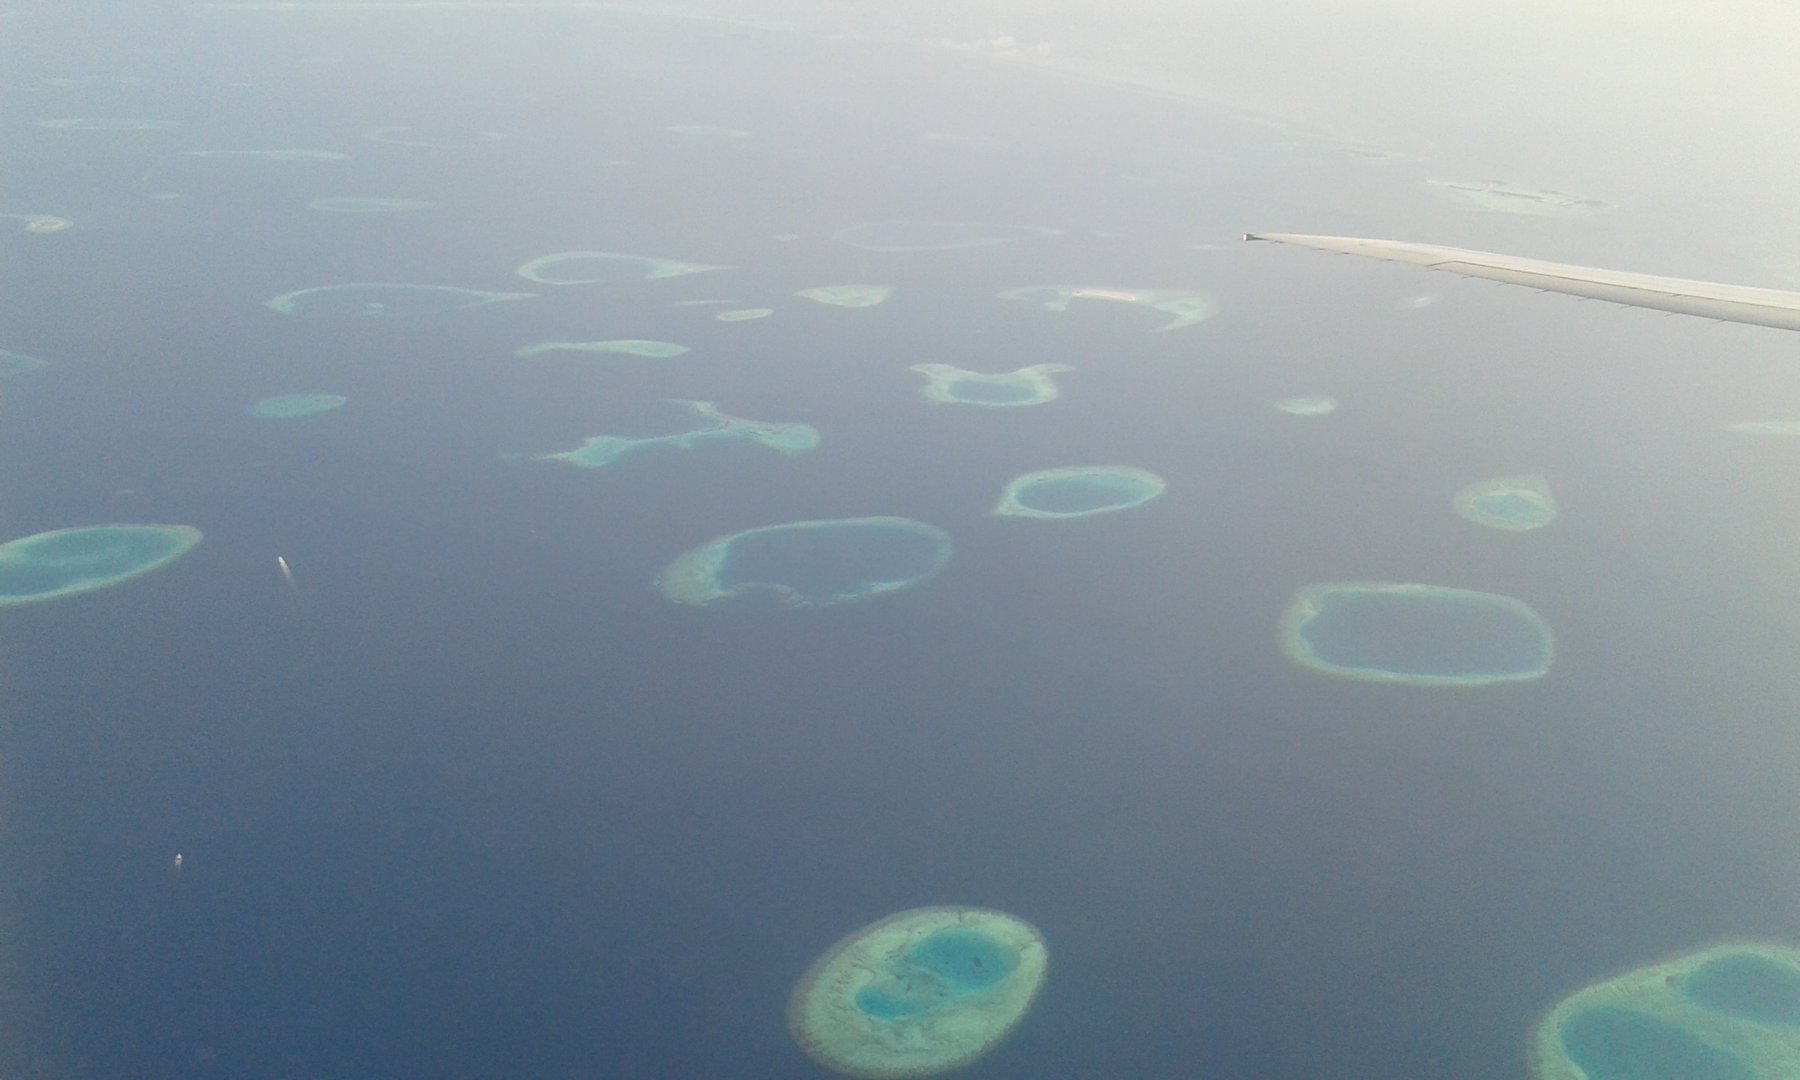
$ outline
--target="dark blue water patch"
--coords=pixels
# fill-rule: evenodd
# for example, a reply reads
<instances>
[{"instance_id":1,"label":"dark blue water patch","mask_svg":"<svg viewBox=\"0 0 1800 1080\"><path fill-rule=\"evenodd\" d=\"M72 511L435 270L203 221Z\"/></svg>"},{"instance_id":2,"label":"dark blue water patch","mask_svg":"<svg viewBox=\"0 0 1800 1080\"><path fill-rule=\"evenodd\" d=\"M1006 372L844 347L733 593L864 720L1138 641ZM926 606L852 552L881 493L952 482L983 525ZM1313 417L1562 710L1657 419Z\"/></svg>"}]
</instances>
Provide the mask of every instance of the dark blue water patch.
<instances>
[{"instance_id":1,"label":"dark blue water patch","mask_svg":"<svg viewBox=\"0 0 1800 1080\"><path fill-rule=\"evenodd\" d=\"M991 936L972 929L952 928L935 933L916 944L908 953L908 959L963 993L984 990L1001 982L1017 968L1018 956L1014 950Z\"/></svg>"},{"instance_id":2,"label":"dark blue water patch","mask_svg":"<svg viewBox=\"0 0 1800 1080\"><path fill-rule=\"evenodd\" d=\"M931 1003L920 998L896 994L874 987L864 987L855 994L854 1003L859 1010L873 1019L890 1022L916 1016L928 1010Z\"/></svg>"},{"instance_id":3,"label":"dark blue water patch","mask_svg":"<svg viewBox=\"0 0 1800 1080\"><path fill-rule=\"evenodd\" d=\"M1640 1012L1615 1006L1604 1006L1579 1012L1561 1025L1560 1038L1567 1056L1593 1080L1757 1080L1756 1071L1742 1059L1708 1044L1680 1028Z\"/></svg>"},{"instance_id":4,"label":"dark blue water patch","mask_svg":"<svg viewBox=\"0 0 1800 1080\"><path fill-rule=\"evenodd\" d=\"M1753 954L1740 954L1710 961L1682 980L1681 991L1688 1000L1710 1011L1771 1026L1800 1027L1800 971L1766 957Z\"/></svg>"}]
</instances>

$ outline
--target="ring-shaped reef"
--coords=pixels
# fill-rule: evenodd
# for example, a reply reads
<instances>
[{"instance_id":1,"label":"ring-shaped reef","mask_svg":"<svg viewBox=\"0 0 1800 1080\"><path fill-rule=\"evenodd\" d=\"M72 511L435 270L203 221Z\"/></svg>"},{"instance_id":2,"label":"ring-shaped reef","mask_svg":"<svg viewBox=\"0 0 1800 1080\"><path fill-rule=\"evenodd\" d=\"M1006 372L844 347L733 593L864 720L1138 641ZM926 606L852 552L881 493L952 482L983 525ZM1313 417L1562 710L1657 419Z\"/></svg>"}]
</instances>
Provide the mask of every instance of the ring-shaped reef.
<instances>
[{"instance_id":1,"label":"ring-shaped reef","mask_svg":"<svg viewBox=\"0 0 1800 1080\"><path fill-rule=\"evenodd\" d=\"M1092 300L1125 303L1171 315L1171 321L1152 329L1162 333L1205 322L1217 313L1217 305L1209 295L1196 291L1172 289L1130 289L1113 287L1040 285L1010 289L999 293L1000 298L1031 303L1049 311L1067 312L1077 300Z\"/></svg>"},{"instance_id":2,"label":"ring-shaped reef","mask_svg":"<svg viewBox=\"0 0 1800 1080\"><path fill-rule=\"evenodd\" d=\"M1536 1027L1530 1060L1535 1080L1790 1080L1800 1073L1800 950L1769 943L1730 943L1711 947L1641 968L1585 988L1559 1001Z\"/></svg>"},{"instance_id":3,"label":"ring-shaped reef","mask_svg":"<svg viewBox=\"0 0 1800 1080\"><path fill-rule=\"evenodd\" d=\"M21 221L21 231L33 234L45 234L63 231L73 225L70 220L52 215L21 213L0 213L0 218Z\"/></svg>"},{"instance_id":4,"label":"ring-shaped reef","mask_svg":"<svg viewBox=\"0 0 1800 1080\"><path fill-rule=\"evenodd\" d=\"M224 160L288 162L305 161L330 161L347 160L350 155L339 152L304 148L289 148L285 149L234 149L187 151L188 156L209 159Z\"/></svg>"},{"instance_id":5,"label":"ring-shaped reef","mask_svg":"<svg viewBox=\"0 0 1800 1080\"><path fill-rule=\"evenodd\" d=\"M430 314L474 308L496 303L531 298L538 294L485 291L452 286L393 283L346 283L298 290L282 294L265 301L265 306L283 315L307 315L383 317Z\"/></svg>"},{"instance_id":6,"label":"ring-shaped reef","mask_svg":"<svg viewBox=\"0 0 1800 1080\"><path fill-rule=\"evenodd\" d=\"M376 197L338 196L320 198L309 201L306 205L309 209L326 212L348 214L367 214L415 212L436 207L442 204L426 201L401 198Z\"/></svg>"},{"instance_id":7,"label":"ring-shaped reef","mask_svg":"<svg viewBox=\"0 0 1800 1080\"><path fill-rule=\"evenodd\" d=\"M876 516L857 518L801 521L752 529L720 537L678 556L663 569L655 585L667 599L684 605L709 606L732 600L753 604L768 599L786 608L816 608L870 599L913 586L937 574L949 560L953 547L951 537L939 528L904 517Z\"/></svg>"},{"instance_id":8,"label":"ring-shaped reef","mask_svg":"<svg viewBox=\"0 0 1800 1080\"><path fill-rule=\"evenodd\" d=\"M968 249L996 246L1021 240L1061 235L1059 230L1034 226L961 222L886 220L855 225L836 231L832 239L865 250L877 252L917 252Z\"/></svg>"},{"instance_id":9,"label":"ring-shaped reef","mask_svg":"<svg viewBox=\"0 0 1800 1080\"><path fill-rule=\"evenodd\" d=\"M790 998L788 1025L798 1045L818 1064L845 1075L873 1080L933 1076L969 1065L998 1046L1027 1015L1045 982L1049 953L1037 928L1007 913L974 908L928 907L902 911L849 934L826 951L801 979Z\"/></svg>"},{"instance_id":10,"label":"ring-shaped reef","mask_svg":"<svg viewBox=\"0 0 1800 1080\"><path fill-rule=\"evenodd\" d=\"M35 121L35 126L52 130L92 132L143 132L169 130L181 126L181 121L169 120L126 118L54 118Z\"/></svg>"},{"instance_id":11,"label":"ring-shaped reef","mask_svg":"<svg viewBox=\"0 0 1800 1080\"><path fill-rule=\"evenodd\" d=\"M843 284L816 287L800 290L794 295L826 305L849 308L864 308L879 305L888 299L894 291L892 286L863 284Z\"/></svg>"},{"instance_id":12,"label":"ring-shaped reef","mask_svg":"<svg viewBox=\"0 0 1800 1080\"><path fill-rule=\"evenodd\" d=\"M603 468L627 456L658 448L690 451L708 443L731 442L750 442L768 447L784 454L800 453L817 448L821 437L816 429L803 423L765 422L732 417L719 411L713 402L702 401L674 401L675 405L684 406L699 425L670 435L646 437L599 435L587 437L574 449L555 453L522 455L513 454L503 455L506 459L564 464L587 469Z\"/></svg>"},{"instance_id":13,"label":"ring-shaped reef","mask_svg":"<svg viewBox=\"0 0 1800 1080\"><path fill-rule=\"evenodd\" d=\"M920 392L929 400L937 403L972 405L987 407L1012 407L1044 404L1060 397L1060 391L1054 379L1055 374L1074 370L1072 366L1054 363L1032 365L1009 372L981 373L939 363L913 365L909 370L924 375L927 382Z\"/></svg>"},{"instance_id":14,"label":"ring-shaped reef","mask_svg":"<svg viewBox=\"0 0 1800 1080\"><path fill-rule=\"evenodd\" d=\"M1008 482L993 515L1045 519L1076 518L1130 509L1144 504L1160 496L1166 488L1166 480L1152 471L1130 466L1078 466L1047 469L1021 475Z\"/></svg>"},{"instance_id":15,"label":"ring-shaped reef","mask_svg":"<svg viewBox=\"0 0 1800 1080\"><path fill-rule=\"evenodd\" d=\"M513 355L518 358L529 358L552 352L566 351L623 354L648 358L663 359L678 357L690 351L689 347L669 342L639 339L617 339L603 341L577 342L546 341L516 349Z\"/></svg>"},{"instance_id":16,"label":"ring-shaped reef","mask_svg":"<svg viewBox=\"0 0 1800 1080\"><path fill-rule=\"evenodd\" d=\"M342 395L315 393L295 393L268 397L260 400L251 406L248 411L251 416L263 419L285 420L303 418L338 409L348 402L348 398Z\"/></svg>"},{"instance_id":17,"label":"ring-shaped reef","mask_svg":"<svg viewBox=\"0 0 1800 1080\"><path fill-rule=\"evenodd\" d=\"M1329 415L1337 410L1338 402L1332 397L1321 395L1304 395L1283 398L1276 400L1273 405L1277 410L1294 416L1311 417Z\"/></svg>"},{"instance_id":18,"label":"ring-shaped reef","mask_svg":"<svg viewBox=\"0 0 1800 1080\"><path fill-rule=\"evenodd\" d=\"M1554 652L1552 631L1529 605L1511 596L1415 583L1352 581L1313 585L1297 591L1280 620L1282 649L1296 664L1325 674L1366 681L1425 686L1475 686L1537 679L1550 669Z\"/></svg>"},{"instance_id":19,"label":"ring-shaped reef","mask_svg":"<svg viewBox=\"0 0 1800 1080\"><path fill-rule=\"evenodd\" d=\"M16 375L38 370L49 366L49 362L36 357L0 348L0 377Z\"/></svg>"},{"instance_id":20,"label":"ring-shaped reef","mask_svg":"<svg viewBox=\"0 0 1800 1080\"><path fill-rule=\"evenodd\" d=\"M1458 514L1476 524L1508 531L1529 531L1547 526L1558 514L1554 496L1545 478L1537 474L1520 474L1481 481L1465 486L1454 495L1453 504Z\"/></svg>"},{"instance_id":21,"label":"ring-shaped reef","mask_svg":"<svg viewBox=\"0 0 1800 1080\"><path fill-rule=\"evenodd\" d=\"M517 268L516 274L531 281L554 285L600 284L671 278L730 268L722 265L700 264L662 258L601 251L569 251L542 256L531 260Z\"/></svg>"},{"instance_id":22,"label":"ring-shaped reef","mask_svg":"<svg viewBox=\"0 0 1800 1080\"><path fill-rule=\"evenodd\" d=\"M123 524L60 529L36 534L0 544L0 607L34 603L110 588L168 565L202 541L201 530L188 526Z\"/></svg>"}]
</instances>

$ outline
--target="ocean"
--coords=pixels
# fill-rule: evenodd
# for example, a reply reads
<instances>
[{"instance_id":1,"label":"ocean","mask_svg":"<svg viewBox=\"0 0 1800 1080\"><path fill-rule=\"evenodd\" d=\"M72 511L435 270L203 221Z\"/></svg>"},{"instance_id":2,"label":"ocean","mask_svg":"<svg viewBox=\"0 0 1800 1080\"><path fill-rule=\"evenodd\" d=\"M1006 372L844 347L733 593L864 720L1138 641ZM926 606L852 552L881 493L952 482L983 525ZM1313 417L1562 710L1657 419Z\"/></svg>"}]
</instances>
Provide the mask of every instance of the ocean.
<instances>
[{"instance_id":1,"label":"ocean","mask_svg":"<svg viewBox=\"0 0 1800 1080\"><path fill-rule=\"evenodd\" d=\"M0 209L68 218L62 233L0 232L0 346L51 362L0 383L0 511L6 537L112 522L195 525L205 542L169 567L106 591L0 612L0 1071L9 1077L823 1077L787 1033L787 995L820 952L861 925L921 905L998 908L1040 928L1051 966L1036 1007L969 1077L1519 1078L1536 1020L1562 996L1628 969L1721 940L1799 938L1796 704L1795 443L1722 431L1722 424L1800 414L1782 333L1636 311L1237 239L1248 230L1384 235L1562 258L1593 251L1653 272L1719 259L1711 249L1656 251L1630 209L1568 218L1484 212L1430 186L1446 165L1195 98L1146 94L988 52L634 9L320 8L14 15L0 70ZM1280 651L1280 613L1298 588L1354 580L1418 582L1520 597L1555 631L1556 661L1542 680L1466 689L1356 682L1301 669ZM670 558L719 536L789 521L908 516L952 535L949 564L913 587L838 607L682 607L653 587ZM648 450L596 471L508 458L672 430L671 398L819 430L819 448L789 455L747 442ZM1080 464L1152 469L1168 490L1142 507L1065 522L991 516L1009 478ZM538 295L480 306L277 314L264 301L299 288L386 281ZM1056 401L1012 409L929 403L918 363L994 372L1058 362ZM1536 532L1484 530L1451 509L1465 483L1542 473L1560 516ZM1056 232L961 250L867 251L833 235L878 220L1023 225ZM624 252L724 268L658 280L539 285L514 268L560 251ZM1166 314L1092 297L1054 312L998 294L1036 285L1204 292L1218 315L1168 332ZM513 352L536 342L609 339L678 342L684 356ZM286 392L343 394L343 409L283 422L247 415L257 399ZM835 308L793 294L850 282L894 287L877 307ZM421 210L336 214L306 205L333 196L423 200ZM179 122L156 130L76 130L37 120L118 117ZM293 149L348 155L311 161L200 157L192 151ZM1273 401L1307 393L1338 399L1330 416L1288 416Z\"/></svg>"}]
</instances>

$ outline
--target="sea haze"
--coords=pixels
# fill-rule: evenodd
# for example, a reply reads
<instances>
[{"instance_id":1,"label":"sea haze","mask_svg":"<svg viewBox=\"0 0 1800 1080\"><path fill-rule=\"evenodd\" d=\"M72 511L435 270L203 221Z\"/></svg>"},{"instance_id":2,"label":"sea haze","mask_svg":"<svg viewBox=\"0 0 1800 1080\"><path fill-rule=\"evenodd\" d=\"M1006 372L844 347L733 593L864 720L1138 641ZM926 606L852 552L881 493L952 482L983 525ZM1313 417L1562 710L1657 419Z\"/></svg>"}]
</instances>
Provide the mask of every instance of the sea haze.
<instances>
[{"instance_id":1,"label":"sea haze","mask_svg":"<svg viewBox=\"0 0 1800 1080\"><path fill-rule=\"evenodd\" d=\"M856 927L915 905L992 906L1042 929L1052 972L1034 1012L970 1077L1522 1078L1534 1018L1583 984L1722 937L1796 937L1796 819L1792 445L1719 430L1725 422L1800 416L1789 338L1236 239L1245 230L1351 233L1560 255L1631 232L1631 210L1566 220L1483 213L1434 194L1435 164L1223 109L921 43L598 10L195 11L126 28L45 13L0 22L31 31L0 47L4 210L71 218L64 234L0 233L0 346L53 362L0 386L3 538L108 521L194 524L207 539L173 566L112 591L0 613L1 1071L10 1077L822 1077L785 1031L786 996L817 954ZM1557 661L1544 680L1462 690L1355 683L1302 670L1281 655L1277 621L1297 588L1352 580L1413 581L1520 597L1555 630ZM670 558L721 535L783 522L875 515L913 517L955 538L949 565L913 588L837 608L700 610L667 602L652 584ZM819 448L789 455L746 441L644 451L598 471L520 460L601 435L666 435L683 418L666 399L714 401L729 416L816 426ZM1062 522L991 516L1007 480L1038 468L1131 465L1163 475L1167 492L1137 509ZM462 310L281 316L263 301L308 286L385 280L539 295ZM831 239L846 226L893 219L1035 225L1058 233L958 251L872 252ZM1059 399L991 409L927 402L915 363L995 372L1056 362ZM514 276L520 263L561 250L617 251L727 267L663 280L554 287ZM1467 483L1542 473L1562 516L1530 534L1479 528L1451 507ZM1216 318L1165 333L1166 313L1092 298L1059 313L997 295L1027 285L1199 290L1218 300ZM283 393L344 394L345 408L295 421L251 418L254 401ZM677 358L514 350L540 341L679 342ZM32 121L72 115L181 120L150 133L50 130ZM849 282L895 286L882 305L848 310L792 294ZM294 148L349 154L322 162L205 159L188 150ZM421 210L345 215L306 208L330 196L424 200ZM1341 402L1331 416L1288 416L1273 401L1319 393ZM458 145L406 146L364 138L392 126Z\"/></svg>"}]
</instances>

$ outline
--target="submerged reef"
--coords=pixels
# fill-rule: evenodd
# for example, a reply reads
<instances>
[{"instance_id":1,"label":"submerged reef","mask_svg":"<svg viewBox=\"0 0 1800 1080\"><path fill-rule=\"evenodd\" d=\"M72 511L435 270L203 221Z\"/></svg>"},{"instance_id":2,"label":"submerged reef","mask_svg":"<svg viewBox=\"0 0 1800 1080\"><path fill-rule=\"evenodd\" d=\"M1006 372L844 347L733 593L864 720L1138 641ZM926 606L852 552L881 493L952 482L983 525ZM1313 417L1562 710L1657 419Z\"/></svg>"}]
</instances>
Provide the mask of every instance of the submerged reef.
<instances>
[{"instance_id":1,"label":"submerged reef","mask_svg":"<svg viewBox=\"0 0 1800 1080\"><path fill-rule=\"evenodd\" d=\"M1428 179L1424 182L1432 192L1457 203L1483 210L1522 215L1558 217L1579 217L1612 210L1613 206L1603 201L1498 180L1462 181Z\"/></svg>"},{"instance_id":2,"label":"submerged reef","mask_svg":"<svg viewBox=\"0 0 1800 1080\"><path fill-rule=\"evenodd\" d=\"M315 199L306 204L309 209L333 213L358 214L414 212L436 207L442 204L433 202L401 198L340 196Z\"/></svg>"},{"instance_id":3,"label":"submerged reef","mask_svg":"<svg viewBox=\"0 0 1800 1080\"><path fill-rule=\"evenodd\" d=\"M392 283L347 283L298 290L282 294L265 301L265 306L283 315L309 315L386 317L434 313L478 307L493 303L530 298L538 294L484 291L451 286Z\"/></svg>"},{"instance_id":4,"label":"submerged reef","mask_svg":"<svg viewBox=\"0 0 1800 1080\"><path fill-rule=\"evenodd\" d=\"M542 256L517 267L516 275L539 283L557 285L595 284L670 278L729 268L721 265L701 264L661 258L621 253L592 251L569 251Z\"/></svg>"},{"instance_id":5,"label":"submerged reef","mask_svg":"<svg viewBox=\"0 0 1800 1080\"><path fill-rule=\"evenodd\" d=\"M1131 304L1173 316L1171 321L1153 329L1164 332L1178 329L1205 321L1217 313L1217 304L1207 295L1196 291L1168 289L1131 289L1089 286L1030 286L1006 290L999 294L1000 298L1031 303L1050 311L1067 312L1076 300L1096 300Z\"/></svg>"},{"instance_id":6,"label":"submerged reef","mask_svg":"<svg viewBox=\"0 0 1800 1080\"><path fill-rule=\"evenodd\" d=\"M45 234L63 231L71 226L72 222L67 219L51 215L22 213L0 213L0 218L21 221L21 231L34 234Z\"/></svg>"},{"instance_id":7,"label":"submerged reef","mask_svg":"<svg viewBox=\"0 0 1800 1080\"><path fill-rule=\"evenodd\" d=\"M794 989L788 1011L789 1030L802 1049L820 1065L845 1075L873 1080L931 1076L967 1066L998 1046L1026 1016L1046 980L1049 953L1038 930L1008 913L973 908L929 907L900 912L856 931L836 943L815 962Z\"/></svg>"},{"instance_id":8,"label":"submerged reef","mask_svg":"<svg viewBox=\"0 0 1800 1080\"><path fill-rule=\"evenodd\" d=\"M1055 374L1075 370L1069 365L1050 363L1034 365L1003 373L981 373L939 363L913 365L909 370L925 375L927 381L921 392L927 399L937 403L974 405L988 407L1011 407L1043 404L1058 398L1061 393L1053 378Z\"/></svg>"},{"instance_id":9,"label":"submerged reef","mask_svg":"<svg viewBox=\"0 0 1800 1080\"><path fill-rule=\"evenodd\" d=\"M599 435L588 437L576 448L562 452L530 455L503 455L510 460L559 463L590 469L603 468L626 456L657 448L691 450L709 443L738 441L756 443L786 454L798 453L815 449L819 442L819 432L807 424L753 421L729 416L719 411L713 403L704 401L677 401L678 405L685 406L700 425L669 435L646 437Z\"/></svg>"},{"instance_id":10,"label":"submerged reef","mask_svg":"<svg viewBox=\"0 0 1800 1080\"><path fill-rule=\"evenodd\" d=\"M249 414L257 418L282 420L302 418L337 409L347 403L348 398L340 395L312 393L299 393L267 397L257 402L248 409Z\"/></svg>"},{"instance_id":11,"label":"submerged reef","mask_svg":"<svg viewBox=\"0 0 1800 1080\"><path fill-rule=\"evenodd\" d=\"M918 584L938 573L949 560L953 546L950 536L934 526L902 517L880 516L859 518L803 521L752 529L714 539L677 557L664 568L655 584L666 598L685 605L706 606L742 598L751 601L770 599L787 608L823 607L873 598Z\"/></svg>"},{"instance_id":12,"label":"submerged reef","mask_svg":"<svg viewBox=\"0 0 1800 1080\"><path fill-rule=\"evenodd\" d=\"M1455 494L1453 502L1457 513L1469 521L1493 528L1511 531L1528 531L1544 527L1558 515L1555 499L1544 477L1537 474L1523 474L1480 481L1464 487Z\"/></svg>"},{"instance_id":13,"label":"submerged reef","mask_svg":"<svg viewBox=\"0 0 1800 1080\"><path fill-rule=\"evenodd\" d=\"M1534 1080L1791 1080L1800 1061L1800 950L1777 944L1731 942L1637 969L1583 989L1559 1001L1536 1027L1531 1056Z\"/></svg>"},{"instance_id":14,"label":"submerged reef","mask_svg":"<svg viewBox=\"0 0 1800 1080\"><path fill-rule=\"evenodd\" d=\"M0 606L34 603L113 587L167 565L202 541L201 530L182 525L104 525L47 531L0 544Z\"/></svg>"},{"instance_id":15,"label":"submerged reef","mask_svg":"<svg viewBox=\"0 0 1800 1080\"><path fill-rule=\"evenodd\" d=\"M1128 466L1087 466L1055 468L1024 474L1008 482L993 515L1048 519L1076 518L1129 509L1142 505L1160 496L1167 486L1164 479L1152 471Z\"/></svg>"},{"instance_id":16,"label":"submerged reef","mask_svg":"<svg viewBox=\"0 0 1800 1080\"><path fill-rule=\"evenodd\" d=\"M892 286L860 284L843 284L817 287L800 290L794 295L826 305L850 308L862 308L875 306L887 300L894 291Z\"/></svg>"},{"instance_id":17,"label":"submerged reef","mask_svg":"<svg viewBox=\"0 0 1800 1080\"><path fill-rule=\"evenodd\" d=\"M49 366L49 362L36 357L0 348L0 376L11 376L37 370Z\"/></svg>"},{"instance_id":18,"label":"submerged reef","mask_svg":"<svg viewBox=\"0 0 1800 1080\"><path fill-rule=\"evenodd\" d=\"M958 222L889 220L860 224L842 229L832 235L834 240L865 250L879 252L915 252L965 249L995 246L1025 239L1060 235L1060 230L1031 226Z\"/></svg>"},{"instance_id":19,"label":"submerged reef","mask_svg":"<svg viewBox=\"0 0 1800 1080\"><path fill-rule=\"evenodd\" d=\"M773 314L773 309L767 308L746 308L723 311L714 314L713 318L717 321L728 322L747 321L765 318Z\"/></svg>"},{"instance_id":20,"label":"submerged reef","mask_svg":"<svg viewBox=\"0 0 1800 1080\"><path fill-rule=\"evenodd\" d=\"M1429 686L1471 686L1536 679L1547 673L1553 659L1553 634L1531 606L1510 596L1423 584L1355 581L1312 585L1297 591L1280 620L1283 650L1296 664L1325 674L1366 681Z\"/></svg>"},{"instance_id":21,"label":"submerged reef","mask_svg":"<svg viewBox=\"0 0 1800 1080\"><path fill-rule=\"evenodd\" d=\"M1278 410L1295 416L1312 417L1328 415L1336 411L1339 403L1332 397L1321 395L1307 395L1283 398L1275 401L1273 406Z\"/></svg>"},{"instance_id":22,"label":"submerged reef","mask_svg":"<svg viewBox=\"0 0 1800 1080\"><path fill-rule=\"evenodd\" d=\"M616 339L612 340L585 342L566 342L552 341L542 342L516 349L513 354L516 358L529 358L552 352L567 351L624 354L642 357L663 359L677 357L690 351L689 347L669 342L639 339Z\"/></svg>"}]
</instances>

